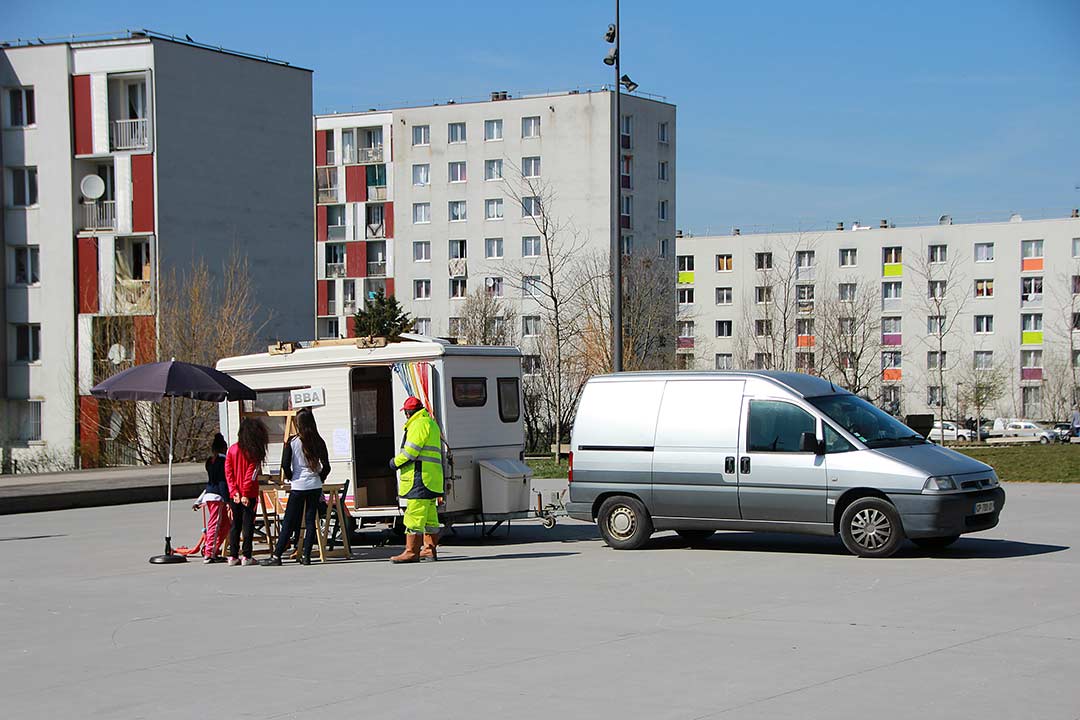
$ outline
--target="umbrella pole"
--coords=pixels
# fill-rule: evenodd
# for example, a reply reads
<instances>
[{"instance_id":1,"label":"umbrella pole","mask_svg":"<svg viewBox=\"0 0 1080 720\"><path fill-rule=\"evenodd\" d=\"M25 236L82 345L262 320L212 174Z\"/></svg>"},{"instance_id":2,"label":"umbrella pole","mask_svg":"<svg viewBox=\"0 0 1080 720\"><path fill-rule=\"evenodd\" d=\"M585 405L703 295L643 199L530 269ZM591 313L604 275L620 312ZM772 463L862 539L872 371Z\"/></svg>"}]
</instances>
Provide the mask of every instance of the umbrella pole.
<instances>
[{"instance_id":1,"label":"umbrella pole","mask_svg":"<svg viewBox=\"0 0 1080 720\"><path fill-rule=\"evenodd\" d=\"M165 564L186 562L186 556L174 554L171 545L171 516L172 494L172 471L174 440L174 397L169 397L169 439L167 485L167 519L165 541L165 550L163 555L151 557L150 562L154 564Z\"/></svg>"}]
</instances>

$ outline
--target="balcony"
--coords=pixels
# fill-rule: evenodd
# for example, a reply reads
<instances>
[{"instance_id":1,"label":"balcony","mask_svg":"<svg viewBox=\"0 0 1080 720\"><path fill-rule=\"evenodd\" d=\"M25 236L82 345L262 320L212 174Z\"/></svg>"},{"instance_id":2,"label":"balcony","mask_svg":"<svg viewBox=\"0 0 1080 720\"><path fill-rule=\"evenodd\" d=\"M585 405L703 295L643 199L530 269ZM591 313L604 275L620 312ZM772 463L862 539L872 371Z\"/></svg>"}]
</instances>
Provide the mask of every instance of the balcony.
<instances>
[{"instance_id":1,"label":"balcony","mask_svg":"<svg viewBox=\"0 0 1080 720\"><path fill-rule=\"evenodd\" d=\"M115 200L100 200L93 202L83 202L83 209L82 230L113 230L116 226L116 215Z\"/></svg>"},{"instance_id":2,"label":"balcony","mask_svg":"<svg viewBox=\"0 0 1080 720\"><path fill-rule=\"evenodd\" d=\"M114 289L116 309L118 313L131 314L148 314L153 313L153 300L152 287L149 280L132 280L118 278Z\"/></svg>"},{"instance_id":3,"label":"balcony","mask_svg":"<svg viewBox=\"0 0 1080 720\"><path fill-rule=\"evenodd\" d=\"M327 278L342 278L346 276L346 267L344 263L326 263L325 273Z\"/></svg>"},{"instance_id":4,"label":"balcony","mask_svg":"<svg viewBox=\"0 0 1080 720\"><path fill-rule=\"evenodd\" d=\"M384 223L381 222L377 223L370 223L366 225L366 239L378 239L385 238L385 227Z\"/></svg>"},{"instance_id":5,"label":"balcony","mask_svg":"<svg viewBox=\"0 0 1080 720\"><path fill-rule=\"evenodd\" d=\"M332 225L327 227L327 239L331 241L341 241L346 239L346 225Z\"/></svg>"},{"instance_id":6,"label":"balcony","mask_svg":"<svg viewBox=\"0 0 1080 720\"><path fill-rule=\"evenodd\" d=\"M385 185L383 186L369 186L367 189L367 200L372 202L379 201L385 201L387 198L387 189Z\"/></svg>"},{"instance_id":7,"label":"balcony","mask_svg":"<svg viewBox=\"0 0 1080 720\"><path fill-rule=\"evenodd\" d=\"M328 187L319 187L317 190L317 203L337 203L338 199L338 187L336 184Z\"/></svg>"},{"instance_id":8,"label":"balcony","mask_svg":"<svg viewBox=\"0 0 1080 720\"><path fill-rule=\"evenodd\" d=\"M385 261L373 261L367 263L367 277L385 277L386 275L387 265Z\"/></svg>"},{"instance_id":9,"label":"balcony","mask_svg":"<svg viewBox=\"0 0 1080 720\"><path fill-rule=\"evenodd\" d=\"M131 150L144 149L148 147L148 121L145 117L127 120L113 120L112 125L112 150Z\"/></svg>"},{"instance_id":10,"label":"balcony","mask_svg":"<svg viewBox=\"0 0 1080 720\"><path fill-rule=\"evenodd\" d=\"M345 316L354 315L359 311L359 306L356 300L345 300L342 305L342 311Z\"/></svg>"},{"instance_id":11,"label":"balcony","mask_svg":"<svg viewBox=\"0 0 1080 720\"><path fill-rule=\"evenodd\" d=\"M357 161L360 163L376 163L383 162L384 157L383 146L379 145L372 147L362 147L357 149Z\"/></svg>"}]
</instances>

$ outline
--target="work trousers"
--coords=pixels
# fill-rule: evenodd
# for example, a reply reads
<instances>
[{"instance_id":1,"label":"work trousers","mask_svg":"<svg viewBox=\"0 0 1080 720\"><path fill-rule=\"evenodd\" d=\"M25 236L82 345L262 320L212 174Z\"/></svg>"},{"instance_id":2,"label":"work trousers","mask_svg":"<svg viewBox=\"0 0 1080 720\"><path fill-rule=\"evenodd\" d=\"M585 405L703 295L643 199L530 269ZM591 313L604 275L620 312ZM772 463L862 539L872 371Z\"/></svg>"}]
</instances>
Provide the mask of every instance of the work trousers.
<instances>
[{"instance_id":1,"label":"work trousers","mask_svg":"<svg viewBox=\"0 0 1080 720\"><path fill-rule=\"evenodd\" d=\"M205 503L208 517L206 524L203 551L205 557L217 557L219 546L225 537L231 531L226 501L221 501L209 501Z\"/></svg>"},{"instance_id":2,"label":"work trousers","mask_svg":"<svg viewBox=\"0 0 1080 720\"><path fill-rule=\"evenodd\" d=\"M276 557L281 557L292 535L299 528L300 518L303 513L305 529L305 535L303 545L303 557L310 557L313 545L316 538L316 516L322 494L321 487L317 489L293 491L289 493L286 507L274 553Z\"/></svg>"},{"instance_id":3,"label":"work trousers","mask_svg":"<svg viewBox=\"0 0 1080 720\"><path fill-rule=\"evenodd\" d=\"M438 534L440 529L439 524L436 499L407 499L405 512L403 520L407 533L416 534Z\"/></svg>"},{"instance_id":4,"label":"work trousers","mask_svg":"<svg viewBox=\"0 0 1080 720\"><path fill-rule=\"evenodd\" d=\"M243 536L242 556L250 558L252 554L252 547L257 498L249 498L248 505L230 502L233 513L232 525L230 529L230 549L229 556L234 558L239 557L238 553L242 530Z\"/></svg>"}]
</instances>

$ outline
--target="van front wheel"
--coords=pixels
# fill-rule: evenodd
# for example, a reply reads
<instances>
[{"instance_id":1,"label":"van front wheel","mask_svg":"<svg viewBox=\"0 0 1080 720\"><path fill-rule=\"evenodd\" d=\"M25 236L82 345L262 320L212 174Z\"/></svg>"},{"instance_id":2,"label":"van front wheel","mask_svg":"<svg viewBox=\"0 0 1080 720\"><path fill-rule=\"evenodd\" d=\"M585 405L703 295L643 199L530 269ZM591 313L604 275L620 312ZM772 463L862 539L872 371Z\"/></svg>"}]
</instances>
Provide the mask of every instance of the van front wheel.
<instances>
[{"instance_id":1,"label":"van front wheel","mask_svg":"<svg viewBox=\"0 0 1080 720\"><path fill-rule=\"evenodd\" d=\"M614 496L605 500L599 510L597 520L601 535L610 547L621 550L637 549L644 545L653 532L652 522L644 505L635 498L627 496Z\"/></svg>"},{"instance_id":2,"label":"van front wheel","mask_svg":"<svg viewBox=\"0 0 1080 720\"><path fill-rule=\"evenodd\" d=\"M848 550L857 556L878 558L890 556L895 553L905 538L899 515L891 503L876 497L865 497L854 501L845 510L841 518L840 529L841 539Z\"/></svg>"}]
</instances>

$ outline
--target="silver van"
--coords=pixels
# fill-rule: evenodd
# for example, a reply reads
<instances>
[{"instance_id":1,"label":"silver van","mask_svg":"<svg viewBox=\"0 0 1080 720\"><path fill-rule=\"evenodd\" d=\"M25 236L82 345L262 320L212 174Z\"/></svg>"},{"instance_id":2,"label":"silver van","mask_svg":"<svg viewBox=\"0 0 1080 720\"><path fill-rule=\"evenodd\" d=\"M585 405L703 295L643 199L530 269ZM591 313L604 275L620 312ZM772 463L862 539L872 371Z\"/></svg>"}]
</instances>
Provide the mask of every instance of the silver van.
<instances>
[{"instance_id":1,"label":"silver van","mask_svg":"<svg viewBox=\"0 0 1080 720\"><path fill-rule=\"evenodd\" d=\"M906 536L925 549L941 549L965 534L996 527L1006 497L991 467L952 450L934 445L882 410L828 381L805 373L759 372L626 373L592 378L584 388L573 429L568 511L572 518L597 522L605 541L616 550L640 548L655 530L674 530L693 544L721 529L839 535L850 552L867 558L893 555Z\"/></svg>"}]
</instances>

